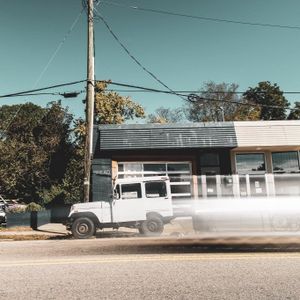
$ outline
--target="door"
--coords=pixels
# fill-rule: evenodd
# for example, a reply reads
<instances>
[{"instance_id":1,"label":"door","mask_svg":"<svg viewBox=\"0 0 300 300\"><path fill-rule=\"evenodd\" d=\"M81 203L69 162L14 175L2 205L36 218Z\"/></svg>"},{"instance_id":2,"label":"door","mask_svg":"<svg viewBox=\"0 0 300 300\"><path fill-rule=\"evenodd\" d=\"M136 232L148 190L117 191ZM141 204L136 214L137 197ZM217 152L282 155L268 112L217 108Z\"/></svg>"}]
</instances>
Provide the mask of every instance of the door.
<instances>
[{"instance_id":1,"label":"door","mask_svg":"<svg viewBox=\"0 0 300 300\"><path fill-rule=\"evenodd\" d=\"M217 186L216 175L219 175L220 173L220 167L202 167L201 170L201 175L206 175L206 193L208 197L216 197L217 195Z\"/></svg>"},{"instance_id":2,"label":"door","mask_svg":"<svg viewBox=\"0 0 300 300\"><path fill-rule=\"evenodd\" d=\"M119 184L119 194L113 202L112 204L113 214L113 222L132 222L141 220L145 220L146 218L145 200L143 199L142 194L141 183L132 183L128 184Z\"/></svg>"},{"instance_id":3,"label":"door","mask_svg":"<svg viewBox=\"0 0 300 300\"><path fill-rule=\"evenodd\" d=\"M164 216L172 216L173 214L173 208L169 184L166 183L169 181L150 181L144 183L145 187L146 207L146 211L149 212L156 212L161 215Z\"/></svg>"}]
</instances>

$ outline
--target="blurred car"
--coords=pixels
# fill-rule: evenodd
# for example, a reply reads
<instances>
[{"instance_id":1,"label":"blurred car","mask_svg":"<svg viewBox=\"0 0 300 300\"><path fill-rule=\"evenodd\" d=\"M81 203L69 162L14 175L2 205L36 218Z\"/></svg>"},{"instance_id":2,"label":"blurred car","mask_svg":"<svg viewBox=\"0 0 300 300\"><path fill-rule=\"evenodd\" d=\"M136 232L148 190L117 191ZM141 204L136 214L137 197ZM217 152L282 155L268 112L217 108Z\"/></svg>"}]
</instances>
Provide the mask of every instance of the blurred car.
<instances>
[{"instance_id":1,"label":"blurred car","mask_svg":"<svg viewBox=\"0 0 300 300\"><path fill-rule=\"evenodd\" d=\"M203 233L230 235L252 235L256 236L269 235L289 235L300 234L300 197L258 197L254 198L208 198L196 201L194 207L193 225L195 231Z\"/></svg>"}]
</instances>

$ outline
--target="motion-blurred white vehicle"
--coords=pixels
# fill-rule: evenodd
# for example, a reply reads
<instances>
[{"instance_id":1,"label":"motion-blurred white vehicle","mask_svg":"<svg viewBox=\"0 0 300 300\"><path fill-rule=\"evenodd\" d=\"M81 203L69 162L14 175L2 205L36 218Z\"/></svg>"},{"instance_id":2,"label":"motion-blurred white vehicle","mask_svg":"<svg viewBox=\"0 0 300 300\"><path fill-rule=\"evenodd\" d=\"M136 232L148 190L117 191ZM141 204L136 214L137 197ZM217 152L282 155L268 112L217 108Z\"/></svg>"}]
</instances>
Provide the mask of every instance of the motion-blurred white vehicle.
<instances>
[{"instance_id":1,"label":"motion-blurred white vehicle","mask_svg":"<svg viewBox=\"0 0 300 300\"><path fill-rule=\"evenodd\" d=\"M241 234L249 234L257 236L266 235L279 235L300 234L300 197L257 197L255 198L212 198L202 199L195 202L194 209L193 225L195 230L202 233Z\"/></svg>"}]
</instances>

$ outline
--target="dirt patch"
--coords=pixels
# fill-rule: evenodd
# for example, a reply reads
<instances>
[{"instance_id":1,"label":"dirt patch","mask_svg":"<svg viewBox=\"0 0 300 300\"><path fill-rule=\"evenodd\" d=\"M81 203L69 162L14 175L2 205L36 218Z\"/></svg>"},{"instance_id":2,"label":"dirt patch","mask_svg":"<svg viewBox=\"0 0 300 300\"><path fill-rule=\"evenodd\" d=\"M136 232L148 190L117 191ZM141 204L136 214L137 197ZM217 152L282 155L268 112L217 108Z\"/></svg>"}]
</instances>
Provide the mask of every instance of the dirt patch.
<instances>
[{"instance_id":1,"label":"dirt patch","mask_svg":"<svg viewBox=\"0 0 300 300\"><path fill-rule=\"evenodd\" d=\"M33 231L31 227L12 227L8 228L4 227L0 227L0 232L9 232L14 231L12 232L28 231Z\"/></svg>"},{"instance_id":2,"label":"dirt patch","mask_svg":"<svg viewBox=\"0 0 300 300\"><path fill-rule=\"evenodd\" d=\"M0 237L0 241L3 240L21 241L32 240L46 240L52 238L54 238L48 235L36 235L32 234L22 235L18 235L2 234Z\"/></svg>"}]
</instances>

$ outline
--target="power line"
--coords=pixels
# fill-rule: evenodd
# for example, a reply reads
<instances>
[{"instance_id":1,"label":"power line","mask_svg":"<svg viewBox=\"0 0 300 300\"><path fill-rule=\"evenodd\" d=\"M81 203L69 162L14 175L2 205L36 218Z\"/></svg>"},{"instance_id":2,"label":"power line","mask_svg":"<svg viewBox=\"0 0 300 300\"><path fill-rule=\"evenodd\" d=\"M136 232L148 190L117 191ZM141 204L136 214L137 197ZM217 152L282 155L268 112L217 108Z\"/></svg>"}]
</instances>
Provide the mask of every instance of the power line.
<instances>
[{"instance_id":1,"label":"power line","mask_svg":"<svg viewBox=\"0 0 300 300\"><path fill-rule=\"evenodd\" d=\"M273 105L268 105L251 103L247 102L235 101L231 101L220 99L202 97L198 95L194 94L188 94L190 95L183 94L179 94L179 93L175 95L179 95L184 99L182 100L187 101L191 103L196 103L200 101L208 101L225 103L239 105L257 107L263 107L277 109L284 109L292 111L297 110L299 109L297 108L292 108ZM164 90L155 89L151 88L128 84L109 81L105 81L97 80L100 82L104 82L108 84L125 87L134 88L147 91L149 92L153 92L169 94L173 94L172 92Z\"/></svg>"},{"instance_id":2,"label":"power line","mask_svg":"<svg viewBox=\"0 0 300 300\"><path fill-rule=\"evenodd\" d=\"M275 24L271 23L250 22L246 21L241 21L229 19L215 18L211 17L199 16L173 12L163 10L155 9L144 8L136 6L129 6L113 2L101 1L97 1L104 4L116 6L129 9L133 9L138 11L142 11L159 14L169 15L173 16L189 18L199 20L218 22L228 23L235 24L252 26L261 27L277 28L282 29L300 30L300 26L296 25Z\"/></svg>"},{"instance_id":3,"label":"power line","mask_svg":"<svg viewBox=\"0 0 300 300\"><path fill-rule=\"evenodd\" d=\"M83 90L76 92L68 92L60 93L62 92L46 93L32 93L20 94L14 95L14 97L18 97L35 96L51 95L54 96L62 96L66 98L71 98L72 95L77 96L80 94L85 93L85 91Z\"/></svg>"},{"instance_id":4,"label":"power line","mask_svg":"<svg viewBox=\"0 0 300 300\"><path fill-rule=\"evenodd\" d=\"M45 66L35 83L33 87L36 87L39 82L45 73L56 56L63 45L66 41L69 36L72 32L79 20L84 10L84 7L79 14L75 19L71 26L60 43L58 45L54 52Z\"/></svg>"},{"instance_id":5,"label":"power line","mask_svg":"<svg viewBox=\"0 0 300 300\"><path fill-rule=\"evenodd\" d=\"M194 94L201 93L205 93L210 94L208 93L214 94L212 93L227 94L243 94L247 91L216 91L198 90L174 90L174 92L178 93L189 94L193 93ZM122 92L139 93L156 92L154 91L143 90L137 89L114 89L107 89L107 91L116 92ZM300 94L300 91L282 91L283 94Z\"/></svg>"},{"instance_id":6,"label":"power line","mask_svg":"<svg viewBox=\"0 0 300 300\"><path fill-rule=\"evenodd\" d=\"M120 40L113 31L110 26L104 18L98 11L95 7L94 9L97 14L97 18L99 18L104 24L106 26L108 30L117 42L129 56L134 62L148 74L157 82L168 90L173 94L179 97L184 100L181 95L180 95L175 92L158 78L157 76L146 68L128 49Z\"/></svg>"},{"instance_id":7,"label":"power line","mask_svg":"<svg viewBox=\"0 0 300 300\"><path fill-rule=\"evenodd\" d=\"M78 84L84 82L86 82L86 80L79 80L81 81L76 81L67 83L59 84L50 86L37 89L35 89L24 91L8 94L4 95L0 95L0 99L1 98L13 97L27 94L37 92L54 88L62 87L67 86Z\"/></svg>"}]
</instances>

